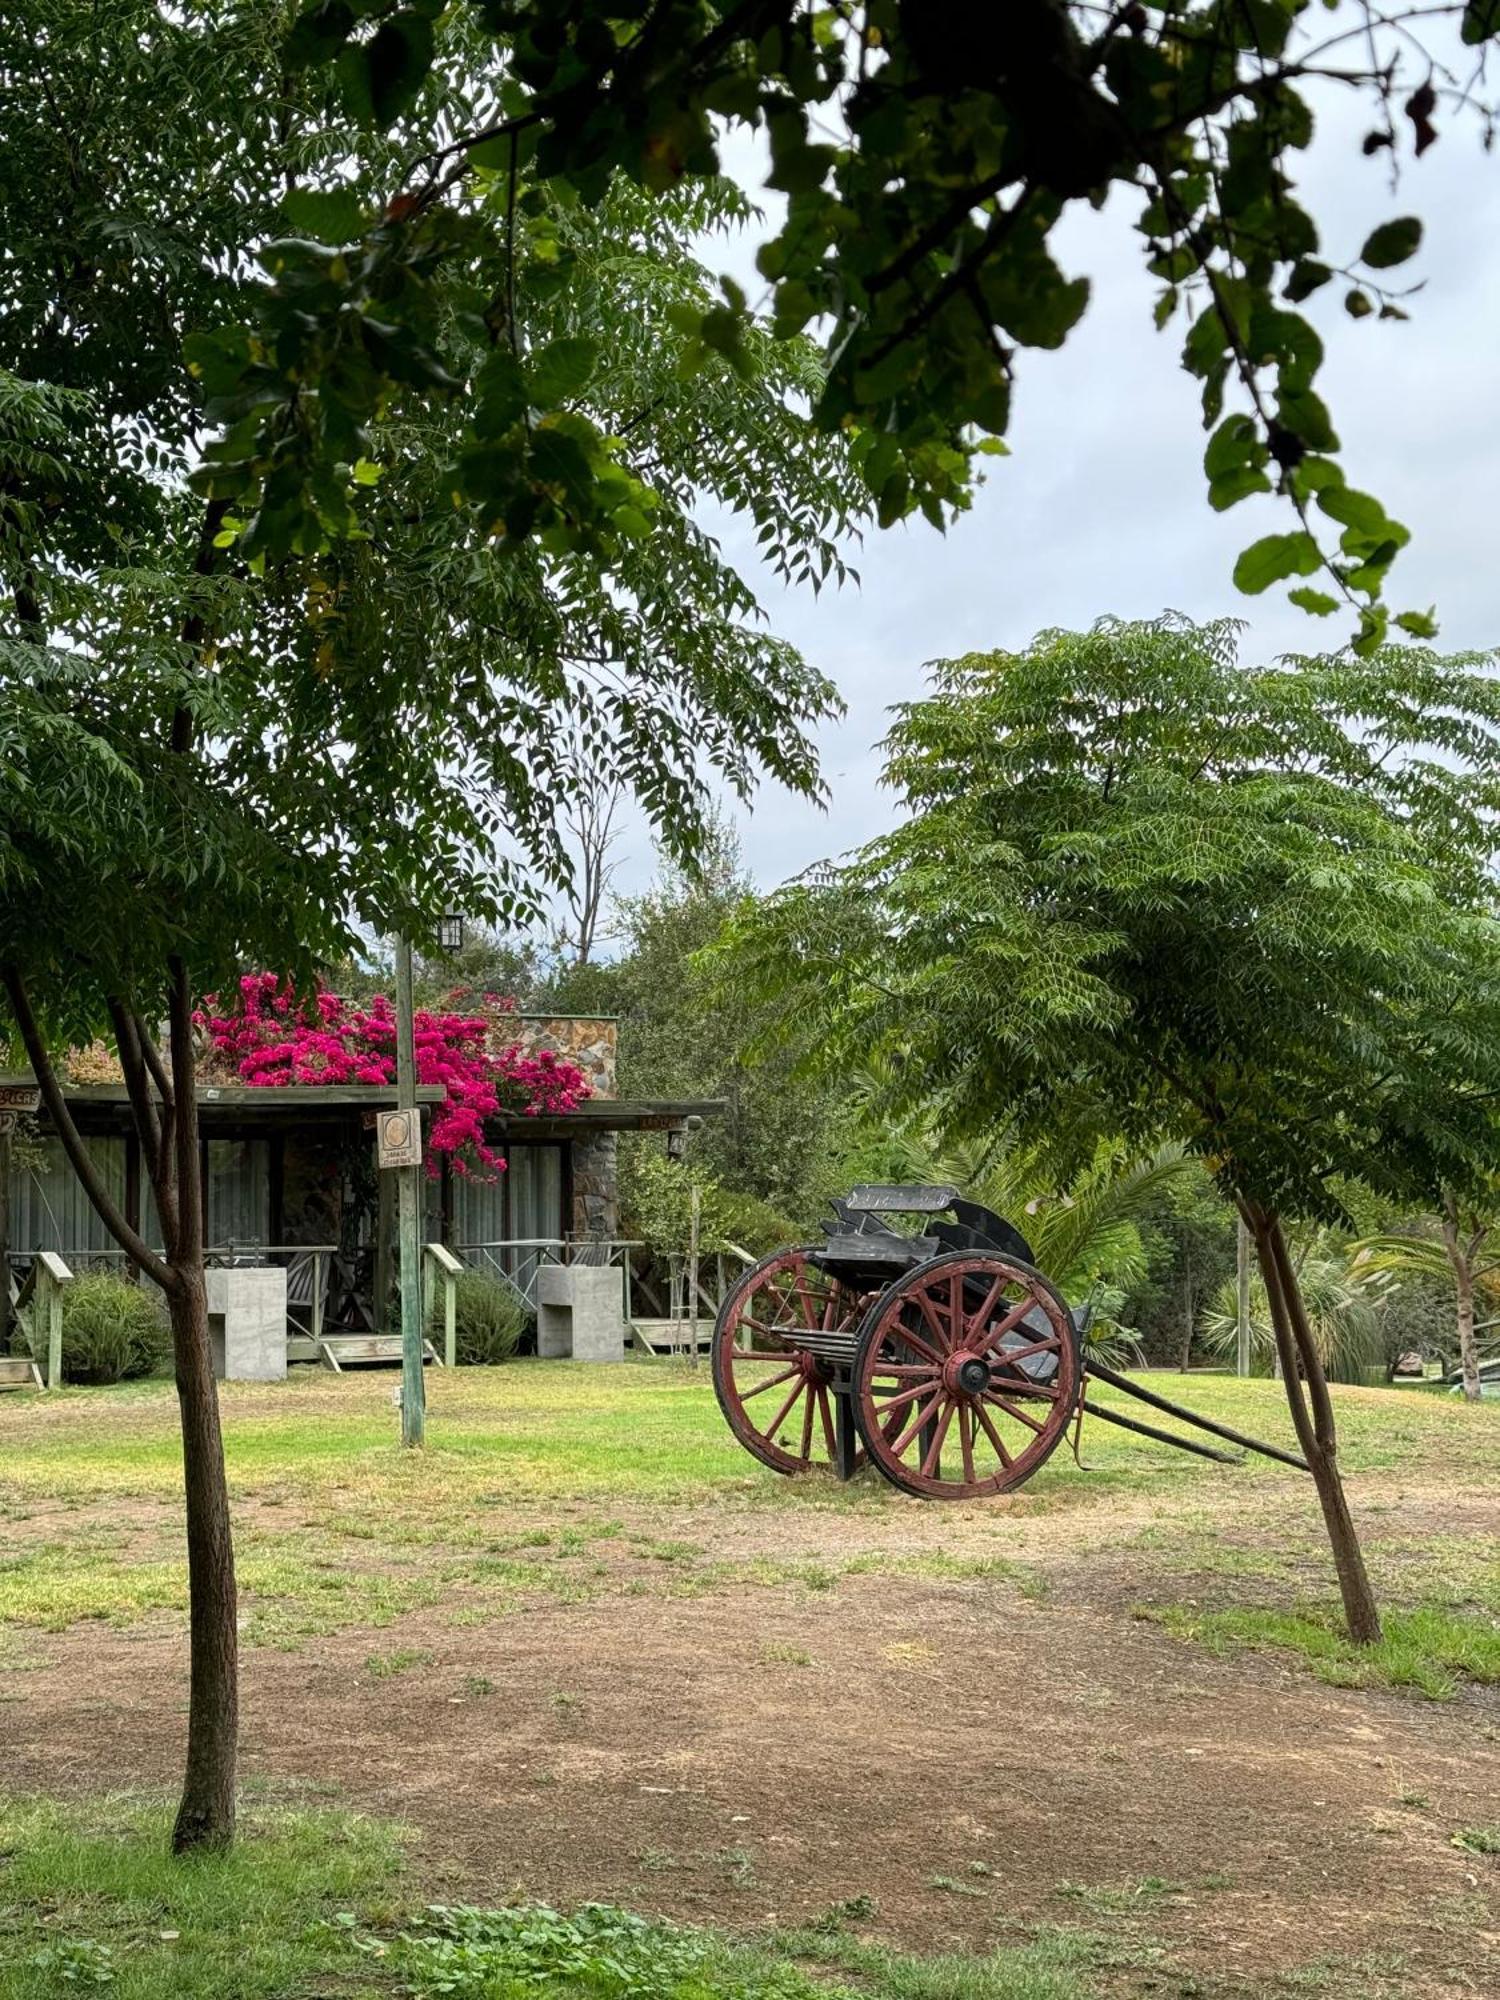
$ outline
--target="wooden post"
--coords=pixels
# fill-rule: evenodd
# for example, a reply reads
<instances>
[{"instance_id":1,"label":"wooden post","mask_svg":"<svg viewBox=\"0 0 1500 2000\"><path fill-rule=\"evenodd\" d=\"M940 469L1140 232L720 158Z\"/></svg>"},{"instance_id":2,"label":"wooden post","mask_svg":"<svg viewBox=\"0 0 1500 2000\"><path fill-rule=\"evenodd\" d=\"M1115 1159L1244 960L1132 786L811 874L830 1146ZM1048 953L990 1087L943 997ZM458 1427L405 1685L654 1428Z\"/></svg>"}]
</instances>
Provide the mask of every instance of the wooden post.
<instances>
[{"instance_id":1,"label":"wooden post","mask_svg":"<svg viewBox=\"0 0 1500 2000\"><path fill-rule=\"evenodd\" d=\"M49 1271L48 1280L41 1295L45 1303L48 1347L47 1382L49 1390L63 1386L63 1285Z\"/></svg>"},{"instance_id":2,"label":"wooden post","mask_svg":"<svg viewBox=\"0 0 1500 2000\"><path fill-rule=\"evenodd\" d=\"M423 1445L425 1433L424 1329L422 1323L419 1196L418 1178L423 1170L418 1166L394 1168L398 1184L399 1273L402 1345L402 1443L410 1448ZM396 942L397 1034L397 1106L417 1116L414 1042L412 953L409 940L401 936Z\"/></svg>"},{"instance_id":3,"label":"wooden post","mask_svg":"<svg viewBox=\"0 0 1500 2000\"><path fill-rule=\"evenodd\" d=\"M390 1173L381 1170L377 1178L377 1201L375 1225L374 1286L373 1300L372 1331L377 1335L387 1332L395 1233L395 1193Z\"/></svg>"},{"instance_id":4,"label":"wooden post","mask_svg":"<svg viewBox=\"0 0 1500 2000\"><path fill-rule=\"evenodd\" d=\"M8 1352L12 1321L9 1226L13 1115L0 1111L0 1355Z\"/></svg>"},{"instance_id":5,"label":"wooden post","mask_svg":"<svg viewBox=\"0 0 1500 2000\"><path fill-rule=\"evenodd\" d=\"M1251 1243L1249 1231L1242 1217L1237 1224L1236 1316L1236 1374L1240 1377L1249 1377L1251 1370L1250 1315L1250 1272Z\"/></svg>"},{"instance_id":6,"label":"wooden post","mask_svg":"<svg viewBox=\"0 0 1500 2000\"><path fill-rule=\"evenodd\" d=\"M691 1363L695 1368L698 1364L698 1322L699 1244L701 1213L701 1190L696 1181L691 1188L690 1213L688 1282L689 1296L688 1326L690 1343Z\"/></svg>"},{"instance_id":7,"label":"wooden post","mask_svg":"<svg viewBox=\"0 0 1500 2000\"><path fill-rule=\"evenodd\" d=\"M312 1289L310 1323L310 1335L315 1344L321 1341L322 1337L324 1294L323 1277L323 1252L315 1248L311 1256Z\"/></svg>"},{"instance_id":8,"label":"wooden post","mask_svg":"<svg viewBox=\"0 0 1500 2000\"><path fill-rule=\"evenodd\" d=\"M443 1286L444 1365L450 1369L457 1365L456 1342L456 1281L463 1268L461 1260L444 1243L430 1243L426 1246L427 1308L430 1317L437 1283Z\"/></svg>"}]
</instances>

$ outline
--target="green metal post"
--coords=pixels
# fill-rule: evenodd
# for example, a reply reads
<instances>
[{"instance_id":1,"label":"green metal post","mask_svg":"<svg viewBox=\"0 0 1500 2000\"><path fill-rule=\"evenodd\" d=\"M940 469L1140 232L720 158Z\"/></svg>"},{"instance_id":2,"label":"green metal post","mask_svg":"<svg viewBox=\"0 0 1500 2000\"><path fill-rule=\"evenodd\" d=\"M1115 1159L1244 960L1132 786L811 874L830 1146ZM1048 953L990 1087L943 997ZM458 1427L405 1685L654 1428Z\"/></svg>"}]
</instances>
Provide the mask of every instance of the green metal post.
<instances>
[{"instance_id":1,"label":"green metal post","mask_svg":"<svg viewBox=\"0 0 1500 2000\"><path fill-rule=\"evenodd\" d=\"M398 1225L402 1352L402 1445L416 1448L424 1443L425 1420L419 1186L420 1166L394 1168L398 1178ZM416 1081L414 1047L412 954L409 941L403 937L396 944L397 1052L397 1107L416 1113Z\"/></svg>"}]
</instances>

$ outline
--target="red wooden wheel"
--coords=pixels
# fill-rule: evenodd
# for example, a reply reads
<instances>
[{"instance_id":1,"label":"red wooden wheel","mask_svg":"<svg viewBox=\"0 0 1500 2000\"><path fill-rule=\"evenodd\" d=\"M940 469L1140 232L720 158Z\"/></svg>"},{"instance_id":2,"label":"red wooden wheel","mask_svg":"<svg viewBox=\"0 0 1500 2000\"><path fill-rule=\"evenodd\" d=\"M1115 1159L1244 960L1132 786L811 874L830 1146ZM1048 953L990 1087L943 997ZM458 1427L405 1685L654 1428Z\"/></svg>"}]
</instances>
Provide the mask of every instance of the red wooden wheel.
<instances>
[{"instance_id":1,"label":"red wooden wheel","mask_svg":"<svg viewBox=\"0 0 1500 2000\"><path fill-rule=\"evenodd\" d=\"M954 1252L931 1259L890 1286L872 1303L864 1322L853 1378L854 1418L871 1459L892 1482L911 1493L942 1499L999 1494L1020 1485L1046 1460L1064 1434L1077 1402L1080 1383L1079 1341L1068 1307L1046 1279L1027 1263L989 1253Z\"/></svg>"},{"instance_id":2,"label":"red wooden wheel","mask_svg":"<svg viewBox=\"0 0 1500 2000\"><path fill-rule=\"evenodd\" d=\"M789 1474L836 1461L836 1410L833 1383L837 1368L851 1362L866 1296L839 1285L809 1261L814 1246L799 1246L771 1255L749 1270L724 1299L716 1323L711 1356L715 1392L730 1428L745 1448L770 1468Z\"/></svg>"}]
</instances>

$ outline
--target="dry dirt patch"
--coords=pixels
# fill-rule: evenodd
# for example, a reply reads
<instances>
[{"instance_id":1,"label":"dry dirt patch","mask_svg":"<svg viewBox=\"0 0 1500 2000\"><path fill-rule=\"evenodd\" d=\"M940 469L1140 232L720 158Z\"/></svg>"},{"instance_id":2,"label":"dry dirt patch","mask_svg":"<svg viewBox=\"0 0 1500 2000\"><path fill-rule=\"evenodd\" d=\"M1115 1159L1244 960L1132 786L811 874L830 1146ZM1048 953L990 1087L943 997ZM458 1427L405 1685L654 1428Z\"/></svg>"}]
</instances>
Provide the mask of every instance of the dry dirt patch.
<instances>
[{"instance_id":1,"label":"dry dirt patch","mask_svg":"<svg viewBox=\"0 0 1500 2000\"><path fill-rule=\"evenodd\" d=\"M481 1901L523 1890L562 1901L607 1897L674 1914L748 1924L806 1919L855 1894L876 1899L879 1929L919 1947L1002 1939L1024 1924L1079 1924L1132 1940L1149 1964L1156 1939L1181 1970L1252 1993L1269 1977L1324 1957L1399 1961L1401 1990L1421 1994L1500 1991L1494 1865L1450 1846L1454 1827L1492 1821L1500 1791L1500 1701L1479 1690L1446 1707L1321 1687L1293 1668L1254 1655L1215 1660L1091 1600L1076 1549L1053 1542L1058 1585L1040 1602L1003 1577L852 1574L819 1589L795 1581L674 1593L669 1564L662 1587L575 1604L536 1599L484 1624L454 1624L461 1591L378 1632L347 1630L290 1653L253 1647L245 1654L245 1772L252 1781L323 1790L420 1828L425 1858L448 1891ZM169 1786L178 1770L186 1689L178 1621L160 1616L133 1630L36 1635L46 1662L5 1676L4 1783L13 1788L85 1793L126 1783ZM789 1553L829 1562L853 1546L980 1555L997 1544L993 1515L912 1507L881 1523L799 1515ZM743 1524L716 1510L651 1509L622 1517L625 1537L672 1538L726 1561L745 1555ZM1008 1546L1032 1562L1046 1554L1022 1532Z\"/></svg>"}]
</instances>

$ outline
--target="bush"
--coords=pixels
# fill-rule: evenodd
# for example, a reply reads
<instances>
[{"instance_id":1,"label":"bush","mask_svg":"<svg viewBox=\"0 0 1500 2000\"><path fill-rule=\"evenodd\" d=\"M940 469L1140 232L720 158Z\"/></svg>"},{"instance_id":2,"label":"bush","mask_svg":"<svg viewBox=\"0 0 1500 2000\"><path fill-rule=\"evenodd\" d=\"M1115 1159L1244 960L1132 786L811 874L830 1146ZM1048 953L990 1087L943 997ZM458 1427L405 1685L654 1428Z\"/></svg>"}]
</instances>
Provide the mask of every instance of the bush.
<instances>
[{"instance_id":1,"label":"bush","mask_svg":"<svg viewBox=\"0 0 1500 2000\"><path fill-rule=\"evenodd\" d=\"M170 1348L169 1329L156 1292L143 1281L137 1285L107 1270L79 1273L63 1291L62 1334L64 1380L69 1383L101 1385L148 1376L161 1366Z\"/></svg>"},{"instance_id":2,"label":"bush","mask_svg":"<svg viewBox=\"0 0 1500 2000\"><path fill-rule=\"evenodd\" d=\"M523 1303L509 1286L478 1271L466 1270L455 1279L456 1360L463 1365L484 1365L502 1362L514 1356L528 1318ZM440 1354L445 1336L443 1286L435 1286L428 1332Z\"/></svg>"}]
</instances>

